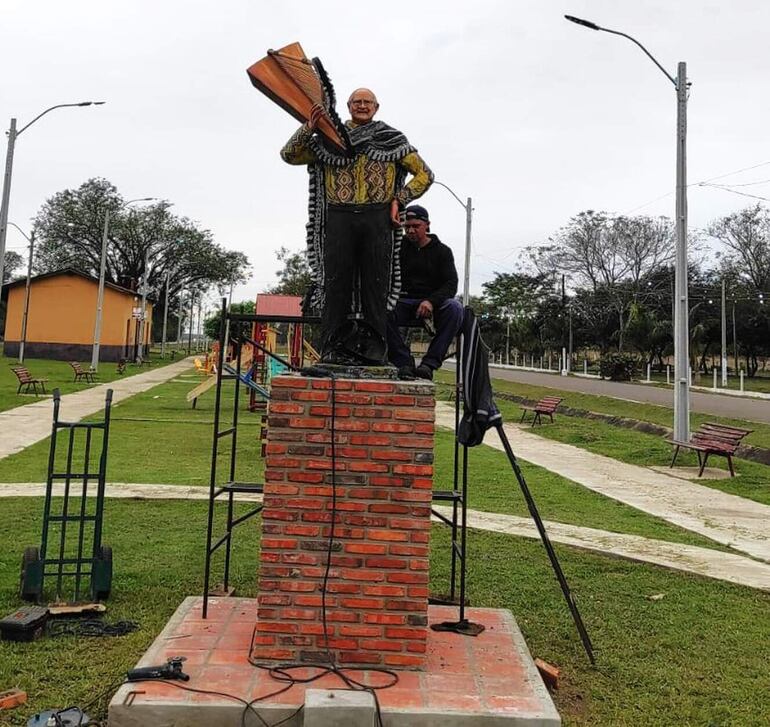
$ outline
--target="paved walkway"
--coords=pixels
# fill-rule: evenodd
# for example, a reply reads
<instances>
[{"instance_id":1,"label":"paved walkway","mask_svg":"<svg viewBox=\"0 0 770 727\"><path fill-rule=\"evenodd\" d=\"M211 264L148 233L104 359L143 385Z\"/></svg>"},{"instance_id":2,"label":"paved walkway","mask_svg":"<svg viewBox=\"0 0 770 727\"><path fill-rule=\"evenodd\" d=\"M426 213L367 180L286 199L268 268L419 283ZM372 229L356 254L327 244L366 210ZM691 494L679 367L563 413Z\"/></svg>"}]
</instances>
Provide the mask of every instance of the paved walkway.
<instances>
[{"instance_id":1,"label":"paved walkway","mask_svg":"<svg viewBox=\"0 0 770 727\"><path fill-rule=\"evenodd\" d=\"M770 506L645 468L628 464L569 445L543 438L512 424L505 424L504 428L516 456L549 470L599 493L770 563ZM454 428L454 407L439 401L436 407L436 423L449 428ZM502 444L494 431L489 431L484 442L496 449L503 450Z\"/></svg>"},{"instance_id":2,"label":"paved walkway","mask_svg":"<svg viewBox=\"0 0 770 727\"><path fill-rule=\"evenodd\" d=\"M171 379L192 366L192 359L188 358L181 361L107 383L62 396L61 411L62 420L77 421L103 409L107 388L113 388L113 404ZM52 399L48 398L0 413L0 460L50 436L52 421Z\"/></svg>"},{"instance_id":3,"label":"paved walkway","mask_svg":"<svg viewBox=\"0 0 770 727\"><path fill-rule=\"evenodd\" d=\"M574 391L588 394L599 395L673 408L673 389L650 385L615 382L579 376L566 376L494 366L490 366L490 375L495 379L509 380L521 383L552 388L562 391ZM723 417L765 423L770 423L770 402L760 399L705 393L691 389L690 394L691 411ZM447 367L454 371L454 366L448 363Z\"/></svg>"},{"instance_id":4,"label":"paved walkway","mask_svg":"<svg viewBox=\"0 0 770 727\"><path fill-rule=\"evenodd\" d=\"M553 522L545 522L551 541L605 554L657 565L758 589L770 591L770 565L738 555L705 548ZM108 483L105 494L111 498L178 500L194 500L203 501L208 499L208 487L152 484ZM471 528L529 538L540 539L532 519L517 516L468 510L468 523ZM16 483L12 484L0 484L0 497L43 497L46 485L34 483ZM259 502L262 495L245 493L236 495L238 501ZM436 510L451 518L451 507L436 506ZM53 493L63 494L63 485L56 485Z\"/></svg>"}]
</instances>

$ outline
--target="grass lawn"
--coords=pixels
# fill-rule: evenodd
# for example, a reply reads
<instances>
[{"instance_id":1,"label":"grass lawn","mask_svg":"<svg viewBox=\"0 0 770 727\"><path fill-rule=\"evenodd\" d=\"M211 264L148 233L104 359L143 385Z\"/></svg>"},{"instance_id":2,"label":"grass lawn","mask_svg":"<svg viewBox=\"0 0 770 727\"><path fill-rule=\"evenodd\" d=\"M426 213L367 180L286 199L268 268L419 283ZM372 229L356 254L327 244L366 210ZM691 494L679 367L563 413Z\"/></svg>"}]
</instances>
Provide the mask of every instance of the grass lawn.
<instances>
[{"instance_id":1,"label":"grass lawn","mask_svg":"<svg viewBox=\"0 0 770 727\"><path fill-rule=\"evenodd\" d=\"M579 447L586 450L625 462L645 467L670 465L672 453L671 446L660 437L617 427L601 422L574 417L556 416L555 422L528 429L535 434ZM744 497L766 504L770 504L770 471L766 465L744 460L733 460L738 477L717 480L699 479L699 484ZM518 421L522 411L517 404L498 399L497 403L507 421ZM695 453L681 451L676 464L696 466L697 458ZM726 469L726 459L712 456L708 465Z\"/></svg>"},{"instance_id":2,"label":"grass lawn","mask_svg":"<svg viewBox=\"0 0 770 727\"><path fill-rule=\"evenodd\" d=\"M566 726L696 725L758 727L770 721L767 668L767 618L770 596L757 591L555 545L597 650L598 668L590 668L540 543L497 534L470 532L469 594L474 606L510 608L516 616L532 653L562 668L561 687L553 695ZM37 710L74 704L85 706L132 667L185 596L201 593L206 502L107 501L104 540L115 549L115 573L107 620L131 619L140 622L140 631L119 638L47 638L31 643L0 642L0 686L17 686L29 692L30 704L0 716L0 725L22 725ZM18 566L23 545L39 542L41 500L19 498L4 501L0 514L0 612L7 613L17 606ZM246 524L238 533L233 568L239 595L255 595L258 541L256 525ZM449 560L448 531L435 525L431 568L432 588L445 591ZM105 705L97 703L87 710L98 719L105 717ZM664 594L660 600L649 600L653 594Z\"/></svg>"},{"instance_id":3,"label":"grass lawn","mask_svg":"<svg viewBox=\"0 0 770 727\"><path fill-rule=\"evenodd\" d=\"M183 396L201 379L184 375L113 406L107 481L191 485L207 485L209 480L214 402L213 388L200 398L194 411ZM544 519L718 549L724 548L710 540L584 488L560 476L528 463L521 463ZM488 511L527 516L527 511L505 454L487 447L479 447L470 453L470 507ZM237 478L246 481L262 481L263 461L260 455L260 414L247 412L245 396L240 406ZM45 482L50 442L46 439L0 462L0 482ZM436 489L451 489L453 435L441 429L437 434L436 463ZM232 410L232 390L230 386L223 390L222 413L230 418ZM229 454L228 440L224 440L219 455L219 472L226 473ZM66 447L60 446L57 451L59 471L65 471ZM77 446L75 461L82 451Z\"/></svg>"},{"instance_id":4,"label":"grass lawn","mask_svg":"<svg viewBox=\"0 0 770 727\"><path fill-rule=\"evenodd\" d=\"M63 395L94 386L83 381L75 383L73 369L67 361L25 358L24 366L29 369L30 373L34 378L47 379L46 390L50 394L53 389L58 387ZM37 401L45 397L32 395L17 395L18 383L17 378L10 367L18 364L17 358L1 356L0 361L0 412ZM105 383L148 370L147 366L140 367L133 364L127 364L125 373L121 375L117 373L117 365L113 363L101 362L96 377L96 383ZM172 362L169 358L164 360L156 357L152 359L151 367L155 368ZM87 370L91 362L80 362L83 369Z\"/></svg>"}]
</instances>

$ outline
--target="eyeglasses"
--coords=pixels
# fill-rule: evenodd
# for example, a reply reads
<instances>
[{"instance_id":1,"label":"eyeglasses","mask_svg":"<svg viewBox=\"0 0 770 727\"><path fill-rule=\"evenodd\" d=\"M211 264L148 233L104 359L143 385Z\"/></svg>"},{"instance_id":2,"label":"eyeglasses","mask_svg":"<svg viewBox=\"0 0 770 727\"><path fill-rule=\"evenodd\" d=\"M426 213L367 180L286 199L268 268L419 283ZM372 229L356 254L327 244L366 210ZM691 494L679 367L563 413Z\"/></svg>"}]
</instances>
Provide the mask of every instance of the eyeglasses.
<instances>
[{"instance_id":1,"label":"eyeglasses","mask_svg":"<svg viewBox=\"0 0 770 727\"><path fill-rule=\"evenodd\" d=\"M351 106L363 105L364 106L371 106L375 105L376 101L364 100L353 100L349 102Z\"/></svg>"}]
</instances>

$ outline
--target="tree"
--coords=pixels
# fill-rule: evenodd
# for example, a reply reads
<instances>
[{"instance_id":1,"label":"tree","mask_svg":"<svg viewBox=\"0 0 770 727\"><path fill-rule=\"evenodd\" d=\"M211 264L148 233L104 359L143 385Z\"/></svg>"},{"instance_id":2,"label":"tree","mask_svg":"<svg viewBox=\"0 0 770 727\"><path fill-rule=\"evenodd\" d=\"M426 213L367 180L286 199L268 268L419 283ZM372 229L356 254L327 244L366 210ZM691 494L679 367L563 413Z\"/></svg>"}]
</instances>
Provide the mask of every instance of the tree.
<instances>
[{"instance_id":1,"label":"tree","mask_svg":"<svg viewBox=\"0 0 770 727\"><path fill-rule=\"evenodd\" d=\"M170 211L171 204L165 201L142 207L125 207L125 201L114 186L106 179L92 178L76 189L68 189L54 195L43 204L35 219L38 242L34 262L36 272L46 272L71 267L95 276L99 274L105 212L110 211L105 277L107 281L135 290L147 271L149 295L161 301L165 293L164 285L168 273L170 301L175 304L178 291L183 288L204 291L211 285L245 281L249 262L243 253L226 250L214 242L212 233L204 229L188 218L175 216ZM145 272L145 259L149 268Z\"/></svg>"},{"instance_id":2,"label":"tree","mask_svg":"<svg viewBox=\"0 0 770 727\"><path fill-rule=\"evenodd\" d=\"M23 259L21 255L14 251L10 250L6 250L4 259L3 284L8 283L13 277L14 272L23 265Z\"/></svg>"},{"instance_id":3,"label":"tree","mask_svg":"<svg viewBox=\"0 0 770 727\"><path fill-rule=\"evenodd\" d=\"M305 251L291 253L286 247L281 247L276 254L278 260L283 263L283 267L277 274L279 280L278 284L270 288L268 292L275 294L292 295L304 297L311 284L311 273Z\"/></svg>"},{"instance_id":4,"label":"tree","mask_svg":"<svg viewBox=\"0 0 770 727\"><path fill-rule=\"evenodd\" d=\"M723 258L723 265L738 272L741 279L749 283L758 291L767 291L770 286L770 211L761 205L756 205L718 219L707 228L707 233L721 242L728 249Z\"/></svg>"},{"instance_id":5,"label":"tree","mask_svg":"<svg viewBox=\"0 0 770 727\"><path fill-rule=\"evenodd\" d=\"M215 340L219 340L220 332L221 309L217 309L215 313L204 320L203 326L205 335L209 338ZM239 336L245 338L251 338L253 324L249 322L232 322L230 328L230 335L234 337ZM230 310L231 313L242 314L255 314L255 302L249 300L238 303L232 303Z\"/></svg>"}]
</instances>

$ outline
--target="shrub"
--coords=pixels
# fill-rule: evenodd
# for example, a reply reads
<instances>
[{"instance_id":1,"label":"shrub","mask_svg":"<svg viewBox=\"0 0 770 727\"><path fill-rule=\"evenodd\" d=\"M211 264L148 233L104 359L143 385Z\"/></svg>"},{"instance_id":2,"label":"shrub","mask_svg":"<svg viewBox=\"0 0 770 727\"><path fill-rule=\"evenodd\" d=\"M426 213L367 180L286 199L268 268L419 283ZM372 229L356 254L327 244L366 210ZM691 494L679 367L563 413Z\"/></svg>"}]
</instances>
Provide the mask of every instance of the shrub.
<instances>
[{"instance_id":1,"label":"shrub","mask_svg":"<svg viewBox=\"0 0 770 727\"><path fill-rule=\"evenodd\" d=\"M616 381L630 381L639 368L640 363L637 357L630 353L616 352L612 352L603 354L600 361L600 372L601 378Z\"/></svg>"}]
</instances>

